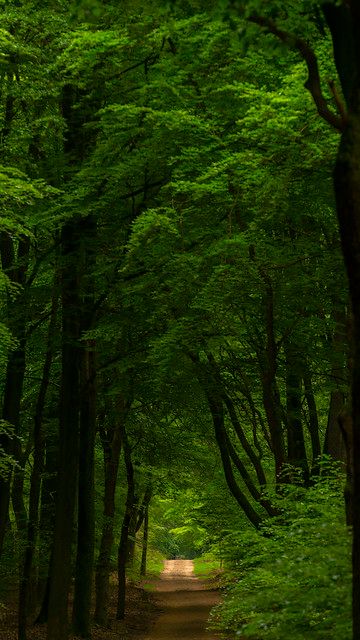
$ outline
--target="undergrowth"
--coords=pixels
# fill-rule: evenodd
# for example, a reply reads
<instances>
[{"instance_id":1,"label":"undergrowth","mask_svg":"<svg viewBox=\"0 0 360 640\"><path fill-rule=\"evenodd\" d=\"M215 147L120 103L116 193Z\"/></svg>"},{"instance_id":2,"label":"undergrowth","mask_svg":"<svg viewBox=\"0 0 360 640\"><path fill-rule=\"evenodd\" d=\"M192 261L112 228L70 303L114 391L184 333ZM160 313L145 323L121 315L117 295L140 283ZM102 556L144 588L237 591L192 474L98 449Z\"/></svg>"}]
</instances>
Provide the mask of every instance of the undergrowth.
<instances>
[{"instance_id":1,"label":"undergrowth","mask_svg":"<svg viewBox=\"0 0 360 640\"><path fill-rule=\"evenodd\" d=\"M350 534L344 519L343 478L335 470L308 489L297 486L286 486L276 500L283 515L270 521L262 531L229 532L225 541L225 550L227 569L227 583L223 603L213 611L212 627L226 633L226 638L250 638L254 640L326 640L348 640L351 636L351 589Z\"/></svg>"}]
</instances>

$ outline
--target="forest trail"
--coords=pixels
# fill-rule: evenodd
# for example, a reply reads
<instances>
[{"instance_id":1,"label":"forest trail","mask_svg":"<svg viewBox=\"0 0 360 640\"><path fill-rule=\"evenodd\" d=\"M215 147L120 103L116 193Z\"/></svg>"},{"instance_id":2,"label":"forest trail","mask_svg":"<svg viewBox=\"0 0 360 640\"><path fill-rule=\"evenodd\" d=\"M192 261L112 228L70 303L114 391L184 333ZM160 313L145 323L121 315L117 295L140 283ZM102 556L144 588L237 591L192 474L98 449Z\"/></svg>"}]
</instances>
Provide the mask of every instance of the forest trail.
<instances>
[{"instance_id":1,"label":"forest trail","mask_svg":"<svg viewBox=\"0 0 360 640\"><path fill-rule=\"evenodd\" d=\"M156 586L158 605L161 612L149 633L144 640L171 640L175 639L208 640L216 640L216 636L206 630L207 622L211 608L220 601L216 590L211 590L193 574L193 562L189 560L166 560L164 570Z\"/></svg>"}]
</instances>

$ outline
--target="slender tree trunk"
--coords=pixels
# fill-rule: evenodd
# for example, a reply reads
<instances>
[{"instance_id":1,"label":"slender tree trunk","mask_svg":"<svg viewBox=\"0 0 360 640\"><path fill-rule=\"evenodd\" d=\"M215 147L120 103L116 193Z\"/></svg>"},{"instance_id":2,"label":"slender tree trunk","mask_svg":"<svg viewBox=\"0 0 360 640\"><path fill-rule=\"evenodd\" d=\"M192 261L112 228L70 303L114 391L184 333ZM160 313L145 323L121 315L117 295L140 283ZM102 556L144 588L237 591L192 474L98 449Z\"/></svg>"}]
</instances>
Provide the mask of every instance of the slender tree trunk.
<instances>
[{"instance_id":1,"label":"slender tree trunk","mask_svg":"<svg viewBox=\"0 0 360 640\"><path fill-rule=\"evenodd\" d=\"M129 567L132 567L134 562L136 543L136 535L140 530L143 524L147 507L148 507L152 494L152 487L150 483L146 487L141 503L137 508L135 506L134 513L134 517L130 529L129 541L128 548L128 559L127 563Z\"/></svg>"},{"instance_id":2,"label":"slender tree trunk","mask_svg":"<svg viewBox=\"0 0 360 640\"><path fill-rule=\"evenodd\" d=\"M9 355L7 366L3 401L2 418L13 430L12 434L5 434L0 436L0 445L6 455L15 457L20 448L16 439L19 430L20 410L25 370L25 354L26 340L25 336L26 316L26 306L25 293L21 292L15 300L8 299L8 308L9 326L18 341L18 346ZM0 244L2 267L12 282L24 287L25 283L30 247L30 241L26 236L19 239L18 254L16 260L12 237L3 231L0 235ZM8 470L0 476L0 558L1 556L6 529L9 519L10 490L11 484L12 469L10 465Z\"/></svg>"},{"instance_id":3,"label":"slender tree trunk","mask_svg":"<svg viewBox=\"0 0 360 640\"><path fill-rule=\"evenodd\" d=\"M95 612L94 618L97 623L103 626L107 624L108 595L111 552L113 544L113 533L115 510L115 501L116 485L122 442L123 425L130 405L122 398L121 398L118 404L118 412L112 429L105 430L103 425L100 425L100 431L104 452L105 478L103 525L96 570L95 587L96 591Z\"/></svg>"},{"instance_id":4,"label":"slender tree trunk","mask_svg":"<svg viewBox=\"0 0 360 640\"><path fill-rule=\"evenodd\" d=\"M303 379L306 403L308 408L309 423L308 426L311 441L312 453L312 458L311 475L315 476L319 474L319 459L321 455L321 448L319 432L319 426L318 415L315 397L312 384L311 374L306 363L303 370Z\"/></svg>"},{"instance_id":5,"label":"slender tree trunk","mask_svg":"<svg viewBox=\"0 0 360 640\"><path fill-rule=\"evenodd\" d=\"M279 512L271 505L270 501L261 494L261 490L258 489L232 444L230 439L224 428L224 437L230 458L236 468L239 472L250 494L254 499L257 502L264 508L268 515L274 516Z\"/></svg>"},{"instance_id":6,"label":"slender tree trunk","mask_svg":"<svg viewBox=\"0 0 360 640\"><path fill-rule=\"evenodd\" d=\"M78 518L77 560L76 565L74 602L73 613L73 630L75 634L83 638L89 638L91 634L90 625L90 615L93 573L95 534L94 489L94 453L96 420L95 353L88 351L82 354L82 382L86 389L85 394L81 401L80 416L80 454L79 465Z\"/></svg>"},{"instance_id":7,"label":"slender tree trunk","mask_svg":"<svg viewBox=\"0 0 360 640\"><path fill-rule=\"evenodd\" d=\"M224 413L222 400L211 394L211 390L207 390L206 394L214 426L215 435L221 458L226 481L229 489L231 493L248 518L255 528L259 528L262 520L238 485L235 478L232 468L231 460L227 446L227 441L224 423Z\"/></svg>"},{"instance_id":8,"label":"slender tree trunk","mask_svg":"<svg viewBox=\"0 0 360 640\"><path fill-rule=\"evenodd\" d=\"M39 534L41 548L46 550L45 557L40 559L39 574L37 589L38 594L38 598L41 603L39 613L34 624L42 624L48 621L48 611L50 587L50 575L52 563L53 531L54 531L56 502L57 482L58 440L58 434L54 434L50 429L44 434L45 456L45 464L44 475L41 485L41 492ZM45 559L47 560L46 573L45 572Z\"/></svg>"},{"instance_id":9,"label":"slender tree trunk","mask_svg":"<svg viewBox=\"0 0 360 640\"><path fill-rule=\"evenodd\" d=\"M78 528L73 615L73 630L75 634L83 638L90 638L91 634L90 614L93 578L95 537L95 500L94 477L94 456L96 425L96 398L97 394L95 341L87 340L81 352L81 366L80 371L81 381L79 470L78 499ZM94 302L94 279L96 228L96 221L91 215L82 221L81 230L81 237L83 248L83 285L82 324L81 329L84 333L91 328Z\"/></svg>"},{"instance_id":10,"label":"slender tree trunk","mask_svg":"<svg viewBox=\"0 0 360 640\"><path fill-rule=\"evenodd\" d=\"M60 446L53 553L51 571L47 640L65 640L68 636L68 598L71 574L72 543L79 450L79 325L79 311L81 304L79 293L78 268L79 248L79 228L75 220L64 224L61 235L62 245L61 284L62 294L62 365L60 399Z\"/></svg>"},{"instance_id":11,"label":"slender tree trunk","mask_svg":"<svg viewBox=\"0 0 360 640\"><path fill-rule=\"evenodd\" d=\"M134 559L135 555L136 539L136 534L138 530L138 521L141 516L138 496L135 495L131 518L129 526L128 540L127 549L127 554L126 565L129 569L133 567Z\"/></svg>"},{"instance_id":12,"label":"slender tree trunk","mask_svg":"<svg viewBox=\"0 0 360 640\"><path fill-rule=\"evenodd\" d=\"M345 407L345 397L344 390L346 386L347 371L346 366L346 321L344 311L338 312L334 314L334 319L336 323L335 331L332 340L332 351L334 360L331 370L331 380L333 387L330 396L327 425L323 449L325 454L329 455L335 460L346 463L346 456L345 445L340 426L340 419Z\"/></svg>"},{"instance_id":13,"label":"slender tree trunk","mask_svg":"<svg viewBox=\"0 0 360 640\"><path fill-rule=\"evenodd\" d=\"M18 635L19 640L26 640L26 626L29 609L29 599L34 555L36 546L38 531L39 508L41 481L44 466L45 446L43 427L43 414L45 405L46 395L50 380L50 374L53 355L53 340L56 327L58 303L58 278L55 274L51 307L51 313L47 338L47 345L41 381L36 404L34 419L34 439L33 466L31 475L29 505L29 512L27 528L27 541L22 576L20 581L19 602Z\"/></svg>"},{"instance_id":14,"label":"slender tree trunk","mask_svg":"<svg viewBox=\"0 0 360 640\"><path fill-rule=\"evenodd\" d=\"M14 469L11 493L11 498L12 506L15 518L17 533L19 540L24 541L27 523L27 511L24 499L24 490L25 468L26 461L19 451L17 451L16 458L18 460L19 468ZM15 445L15 450L18 449Z\"/></svg>"},{"instance_id":15,"label":"slender tree trunk","mask_svg":"<svg viewBox=\"0 0 360 640\"><path fill-rule=\"evenodd\" d=\"M145 577L147 570L147 554L148 544L149 522L149 503L145 506L144 522L143 533L142 550L141 563L140 572L140 576Z\"/></svg>"},{"instance_id":16,"label":"slender tree trunk","mask_svg":"<svg viewBox=\"0 0 360 640\"><path fill-rule=\"evenodd\" d=\"M118 589L117 612L116 616L118 620L124 619L125 615L126 581L126 569L128 557L128 548L130 528L136 505L135 485L133 464L131 458L131 450L124 427L123 437L124 453L127 481L127 492L124 517L122 524L120 540L118 550Z\"/></svg>"},{"instance_id":17,"label":"slender tree trunk","mask_svg":"<svg viewBox=\"0 0 360 640\"><path fill-rule=\"evenodd\" d=\"M276 482L282 482L282 469L286 459L286 453L282 421L282 415L280 397L276 376L277 370L277 346L275 337L274 314L274 297L272 283L270 278L263 268L258 270L263 280L265 286L265 290L263 302L264 310L265 332L266 336L265 341L265 347L263 353L258 354L261 376L263 403L266 415L271 439L272 449L275 461L275 474Z\"/></svg>"},{"instance_id":18,"label":"slender tree trunk","mask_svg":"<svg viewBox=\"0 0 360 640\"><path fill-rule=\"evenodd\" d=\"M301 365L297 348L289 342L285 342L286 364L286 398L287 420L288 463L292 466L301 470L304 483L307 484L309 480L309 468L306 453L304 435L302 421L302 384Z\"/></svg>"},{"instance_id":19,"label":"slender tree trunk","mask_svg":"<svg viewBox=\"0 0 360 640\"><path fill-rule=\"evenodd\" d=\"M241 445L249 458L254 468L259 483L262 488L266 488L266 477L259 456L255 452L248 440L238 418L234 404L228 395L224 393L223 397L235 432Z\"/></svg>"}]
</instances>

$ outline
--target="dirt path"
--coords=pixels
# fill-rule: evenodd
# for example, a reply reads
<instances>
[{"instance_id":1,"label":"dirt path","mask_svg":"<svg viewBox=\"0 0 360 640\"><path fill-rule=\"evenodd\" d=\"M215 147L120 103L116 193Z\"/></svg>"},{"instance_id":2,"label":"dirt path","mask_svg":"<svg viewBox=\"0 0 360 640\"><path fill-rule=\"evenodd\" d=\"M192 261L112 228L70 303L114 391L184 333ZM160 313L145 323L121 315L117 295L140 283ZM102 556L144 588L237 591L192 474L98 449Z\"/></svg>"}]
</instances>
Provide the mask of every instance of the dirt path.
<instances>
[{"instance_id":1,"label":"dirt path","mask_svg":"<svg viewBox=\"0 0 360 640\"><path fill-rule=\"evenodd\" d=\"M209 588L193 575L193 562L189 560L166 560L162 575L156 586L157 601L161 612L150 631L143 640L173 640L177 639L200 640L216 640L216 636L212 633L206 631L207 620L211 609L219 600L217 592Z\"/></svg>"}]
</instances>

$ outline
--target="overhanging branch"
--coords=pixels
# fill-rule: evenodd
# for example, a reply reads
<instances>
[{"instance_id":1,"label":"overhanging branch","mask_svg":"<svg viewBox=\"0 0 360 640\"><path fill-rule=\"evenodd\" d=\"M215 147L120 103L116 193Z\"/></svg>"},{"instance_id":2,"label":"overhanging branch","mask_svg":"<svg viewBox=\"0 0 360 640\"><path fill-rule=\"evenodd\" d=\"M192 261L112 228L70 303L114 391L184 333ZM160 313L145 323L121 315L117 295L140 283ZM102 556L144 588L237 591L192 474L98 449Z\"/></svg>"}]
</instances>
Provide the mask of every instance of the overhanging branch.
<instances>
[{"instance_id":1,"label":"overhanging branch","mask_svg":"<svg viewBox=\"0 0 360 640\"><path fill-rule=\"evenodd\" d=\"M307 65L308 77L304 85L311 95L317 108L318 113L323 119L340 132L344 130L347 120L343 117L344 109L341 110L341 117L329 109L327 102L322 92L319 69L316 54L310 45L303 39L293 34L287 32L277 27L276 23L272 20L262 16L253 15L249 17L250 21L264 28L277 37L291 48L297 50Z\"/></svg>"}]
</instances>

